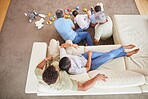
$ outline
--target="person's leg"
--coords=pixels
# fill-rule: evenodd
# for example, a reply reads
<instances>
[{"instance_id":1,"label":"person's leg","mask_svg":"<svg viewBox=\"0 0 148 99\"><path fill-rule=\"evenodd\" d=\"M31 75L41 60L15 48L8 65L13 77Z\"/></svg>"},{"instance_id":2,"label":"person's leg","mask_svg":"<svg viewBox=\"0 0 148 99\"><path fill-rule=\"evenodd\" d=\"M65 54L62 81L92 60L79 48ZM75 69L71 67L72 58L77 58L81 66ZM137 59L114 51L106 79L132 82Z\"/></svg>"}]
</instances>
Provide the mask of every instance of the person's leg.
<instances>
[{"instance_id":1,"label":"person's leg","mask_svg":"<svg viewBox=\"0 0 148 99\"><path fill-rule=\"evenodd\" d=\"M81 37L80 36L78 32L77 35L72 42L75 44L76 44L82 41Z\"/></svg>"},{"instance_id":2,"label":"person's leg","mask_svg":"<svg viewBox=\"0 0 148 99\"><path fill-rule=\"evenodd\" d=\"M105 53L103 52L92 52L92 56L91 59L93 60L103 55ZM88 59L88 52L86 52L81 55L84 57L86 58L84 59Z\"/></svg>"},{"instance_id":3,"label":"person's leg","mask_svg":"<svg viewBox=\"0 0 148 99\"><path fill-rule=\"evenodd\" d=\"M83 29L79 28L74 32L83 32Z\"/></svg>"},{"instance_id":4,"label":"person's leg","mask_svg":"<svg viewBox=\"0 0 148 99\"><path fill-rule=\"evenodd\" d=\"M76 32L78 33L78 37L77 35L73 41L73 43L80 43L78 42L83 41L83 43L86 43L91 46L92 44L93 46L93 42L91 38L89 33L87 32Z\"/></svg>"},{"instance_id":5,"label":"person's leg","mask_svg":"<svg viewBox=\"0 0 148 99\"><path fill-rule=\"evenodd\" d=\"M138 53L139 49L139 48L132 51L126 53L126 56L129 57L134 54Z\"/></svg>"},{"instance_id":6,"label":"person's leg","mask_svg":"<svg viewBox=\"0 0 148 99\"><path fill-rule=\"evenodd\" d=\"M87 38L86 36L86 41L89 46L93 46L93 42L91 37L89 33L87 32L86 31Z\"/></svg>"},{"instance_id":7,"label":"person's leg","mask_svg":"<svg viewBox=\"0 0 148 99\"><path fill-rule=\"evenodd\" d=\"M124 52L123 51L123 49L121 46L120 48L112 50L109 52L105 53L101 56L93 60L92 61L92 65L90 70L92 70L96 69L101 65L110 60L116 58L120 56L121 58L121 56L125 56L126 54L125 53L120 55L120 53Z\"/></svg>"}]
</instances>

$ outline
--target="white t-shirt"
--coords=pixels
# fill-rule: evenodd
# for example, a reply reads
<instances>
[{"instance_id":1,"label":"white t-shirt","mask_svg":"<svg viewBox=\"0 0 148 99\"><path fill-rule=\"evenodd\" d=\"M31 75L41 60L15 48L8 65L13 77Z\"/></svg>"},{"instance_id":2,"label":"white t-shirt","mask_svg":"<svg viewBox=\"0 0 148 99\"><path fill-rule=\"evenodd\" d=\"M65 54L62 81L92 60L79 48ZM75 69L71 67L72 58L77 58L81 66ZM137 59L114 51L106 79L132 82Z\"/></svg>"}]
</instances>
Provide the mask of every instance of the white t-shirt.
<instances>
[{"instance_id":1,"label":"white t-shirt","mask_svg":"<svg viewBox=\"0 0 148 99\"><path fill-rule=\"evenodd\" d=\"M77 15L74 19L74 23L77 23L80 28L85 30L89 28L90 23L90 19L89 19L87 14L82 14L84 15Z\"/></svg>"},{"instance_id":2,"label":"white t-shirt","mask_svg":"<svg viewBox=\"0 0 148 99\"><path fill-rule=\"evenodd\" d=\"M60 48L60 59L64 57L68 57L69 58L71 62L71 66L69 70L69 73L72 74L79 74L87 72L86 68L85 68L87 61L82 55L77 56L75 55L69 55L67 54L65 49L64 48Z\"/></svg>"}]
</instances>

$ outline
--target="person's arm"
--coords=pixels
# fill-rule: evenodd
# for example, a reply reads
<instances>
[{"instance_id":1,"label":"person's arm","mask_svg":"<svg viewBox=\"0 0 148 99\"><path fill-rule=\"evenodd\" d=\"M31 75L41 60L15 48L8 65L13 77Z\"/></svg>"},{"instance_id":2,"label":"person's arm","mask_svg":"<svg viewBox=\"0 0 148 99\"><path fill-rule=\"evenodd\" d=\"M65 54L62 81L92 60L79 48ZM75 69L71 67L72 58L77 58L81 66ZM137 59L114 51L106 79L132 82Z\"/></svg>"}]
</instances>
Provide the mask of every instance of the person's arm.
<instances>
[{"instance_id":1,"label":"person's arm","mask_svg":"<svg viewBox=\"0 0 148 99\"><path fill-rule=\"evenodd\" d=\"M46 62L53 59L53 57L49 56L47 57L42 61L38 64L36 68L43 69L44 65L45 67Z\"/></svg>"},{"instance_id":2,"label":"person's arm","mask_svg":"<svg viewBox=\"0 0 148 99\"><path fill-rule=\"evenodd\" d=\"M83 83L79 83L78 81L78 91L85 91L92 87L98 80L103 80L104 82L106 78L109 78L103 74L97 74L95 77Z\"/></svg>"},{"instance_id":3,"label":"person's arm","mask_svg":"<svg viewBox=\"0 0 148 99\"><path fill-rule=\"evenodd\" d=\"M75 29L75 25L74 26L73 24L72 29Z\"/></svg>"},{"instance_id":4,"label":"person's arm","mask_svg":"<svg viewBox=\"0 0 148 99\"><path fill-rule=\"evenodd\" d=\"M107 18L106 21L101 23L102 22L98 22L98 24L103 24L107 22L108 22Z\"/></svg>"},{"instance_id":5,"label":"person's arm","mask_svg":"<svg viewBox=\"0 0 148 99\"><path fill-rule=\"evenodd\" d=\"M70 19L69 18L69 22L70 24L72 29L75 29L75 26L72 20Z\"/></svg>"},{"instance_id":6,"label":"person's arm","mask_svg":"<svg viewBox=\"0 0 148 99\"><path fill-rule=\"evenodd\" d=\"M74 19L74 24L77 24L76 17Z\"/></svg>"},{"instance_id":7,"label":"person's arm","mask_svg":"<svg viewBox=\"0 0 148 99\"><path fill-rule=\"evenodd\" d=\"M90 14L90 10L86 12L86 15L87 13L89 20L91 15Z\"/></svg>"},{"instance_id":8,"label":"person's arm","mask_svg":"<svg viewBox=\"0 0 148 99\"><path fill-rule=\"evenodd\" d=\"M79 46L77 44L73 44L65 43L61 45L61 48L66 48L71 46L72 47L78 48L77 47Z\"/></svg>"},{"instance_id":9,"label":"person's arm","mask_svg":"<svg viewBox=\"0 0 148 99\"><path fill-rule=\"evenodd\" d=\"M90 50L88 53L88 59L85 67L87 72L90 70L91 64L91 60L92 52Z\"/></svg>"}]
</instances>

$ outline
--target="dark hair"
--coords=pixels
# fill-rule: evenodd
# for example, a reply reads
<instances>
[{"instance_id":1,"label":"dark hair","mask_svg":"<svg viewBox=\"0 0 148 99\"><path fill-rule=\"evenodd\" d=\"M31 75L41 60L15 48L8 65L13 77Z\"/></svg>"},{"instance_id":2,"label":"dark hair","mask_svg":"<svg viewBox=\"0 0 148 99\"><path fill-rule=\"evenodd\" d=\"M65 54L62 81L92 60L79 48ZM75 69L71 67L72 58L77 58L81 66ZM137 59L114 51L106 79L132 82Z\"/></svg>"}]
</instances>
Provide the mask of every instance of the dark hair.
<instances>
[{"instance_id":1,"label":"dark hair","mask_svg":"<svg viewBox=\"0 0 148 99\"><path fill-rule=\"evenodd\" d=\"M56 12L57 19L58 18L63 18L64 17L64 13L62 9L58 9Z\"/></svg>"},{"instance_id":2,"label":"dark hair","mask_svg":"<svg viewBox=\"0 0 148 99\"><path fill-rule=\"evenodd\" d=\"M72 13L75 18L78 14L78 11L74 10Z\"/></svg>"},{"instance_id":3,"label":"dark hair","mask_svg":"<svg viewBox=\"0 0 148 99\"><path fill-rule=\"evenodd\" d=\"M97 5L97 6L94 7L94 10L97 12L101 11L101 7Z\"/></svg>"},{"instance_id":4,"label":"dark hair","mask_svg":"<svg viewBox=\"0 0 148 99\"><path fill-rule=\"evenodd\" d=\"M59 75L58 70L57 72L56 68L52 65L48 67L47 68L43 73L42 78L43 76L43 81L47 83L48 85L52 84L56 82Z\"/></svg>"},{"instance_id":5,"label":"dark hair","mask_svg":"<svg viewBox=\"0 0 148 99\"><path fill-rule=\"evenodd\" d=\"M64 57L60 60L59 64L59 68L62 70L64 70L68 73L70 66L71 68L71 63L68 57Z\"/></svg>"}]
</instances>

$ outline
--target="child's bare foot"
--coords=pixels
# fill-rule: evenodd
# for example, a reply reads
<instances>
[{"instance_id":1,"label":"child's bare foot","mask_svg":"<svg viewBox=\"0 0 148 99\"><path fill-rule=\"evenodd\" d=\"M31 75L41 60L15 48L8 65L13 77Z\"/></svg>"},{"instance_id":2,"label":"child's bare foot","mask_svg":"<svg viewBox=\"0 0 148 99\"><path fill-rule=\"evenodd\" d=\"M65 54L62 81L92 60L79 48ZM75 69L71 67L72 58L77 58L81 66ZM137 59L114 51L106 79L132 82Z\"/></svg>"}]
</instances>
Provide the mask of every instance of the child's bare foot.
<instances>
[{"instance_id":1,"label":"child's bare foot","mask_svg":"<svg viewBox=\"0 0 148 99\"><path fill-rule=\"evenodd\" d=\"M135 50L128 52L127 52L126 56L129 57L134 54L136 54L139 50L140 49L135 49Z\"/></svg>"},{"instance_id":2,"label":"child's bare foot","mask_svg":"<svg viewBox=\"0 0 148 99\"><path fill-rule=\"evenodd\" d=\"M131 44L122 46L124 49L131 49L135 47L135 45Z\"/></svg>"}]
</instances>

